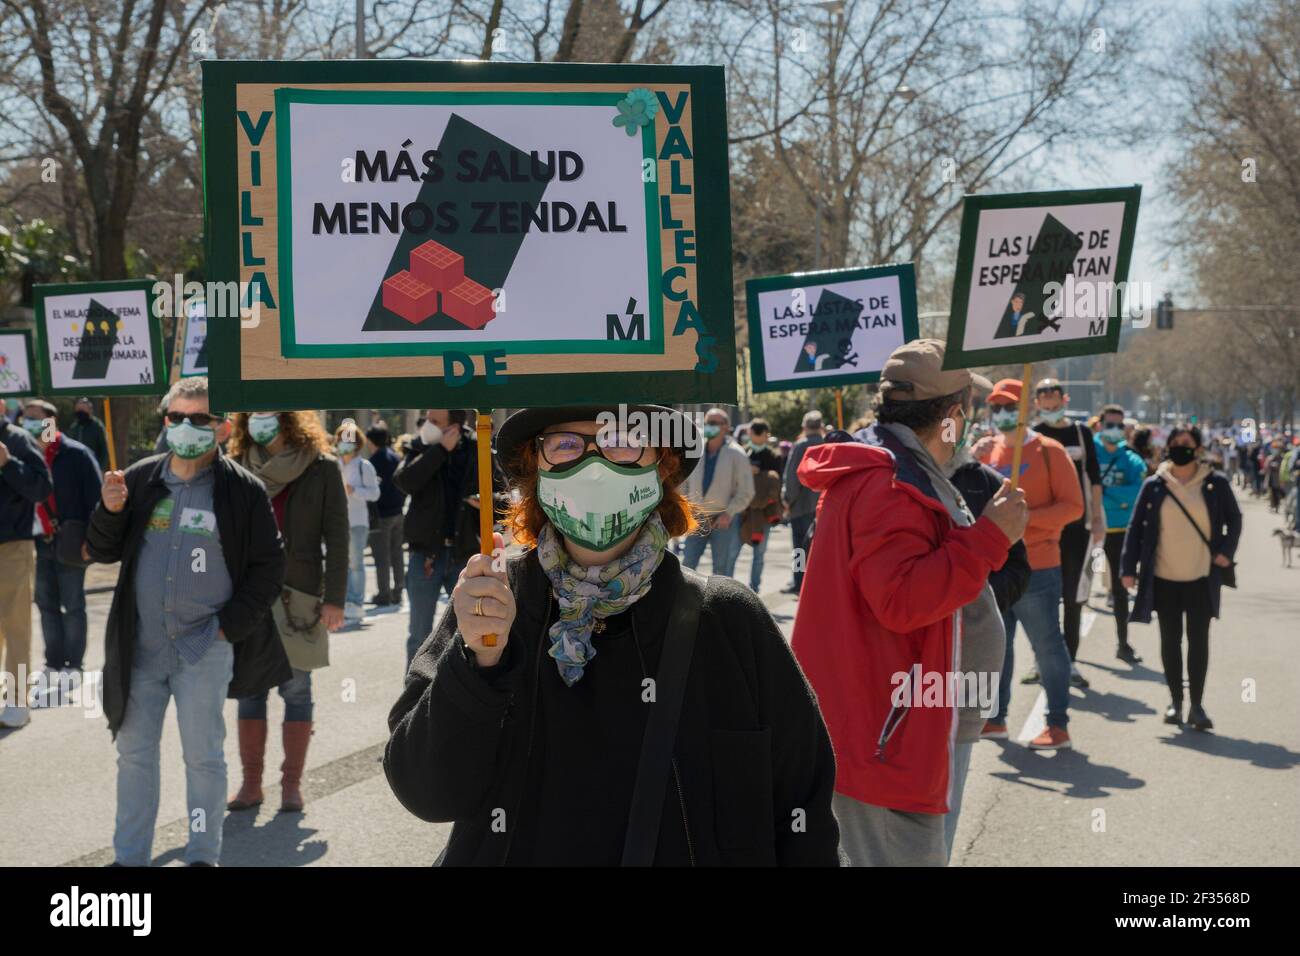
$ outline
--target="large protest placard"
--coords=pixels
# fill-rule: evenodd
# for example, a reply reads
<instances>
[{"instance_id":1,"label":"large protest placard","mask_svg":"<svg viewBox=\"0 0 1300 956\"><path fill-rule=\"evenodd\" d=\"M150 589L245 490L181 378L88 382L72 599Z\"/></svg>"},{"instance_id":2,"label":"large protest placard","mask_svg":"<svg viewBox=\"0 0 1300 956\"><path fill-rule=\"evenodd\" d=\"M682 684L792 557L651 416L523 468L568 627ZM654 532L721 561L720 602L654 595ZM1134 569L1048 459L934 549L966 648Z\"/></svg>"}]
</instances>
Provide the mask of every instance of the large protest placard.
<instances>
[{"instance_id":1,"label":"large protest placard","mask_svg":"<svg viewBox=\"0 0 1300 956\"><path fill-rule=\"evenodd\" d=\"M1030 362L1118 350L1123 289L1127 282L1141 186L1105 189L971 196L965 198L945 360L946 368Z\"/></svg>"},{"instance_id":2,"label":"large protest placard","mask_svg":"<svg viewBox=\"0 0 1300 956\"><path fill-rule=\"evenodd\" d=\"M160 323L155 307L154 282L146 279L79 283L34 285L33 296L43 394L104 396L160 394L166 390L166 369Z\"/></svg>"},{"instance_id":3,"label":"large protest placard","mask_svg":"<svg viewBox=\"0 0 1300 956\"><path fill-rule=\"evenodd\" d=\"M24 397L34 395L37 390L34 383L34 361L31 334L27 330L7 329L0 331L0 397Z\"/></svg>"},{"instance_id":4,"label":"large protest placard","mask_svg":"<svg viewBox=\"0 0 1300 956\"><path fill-rule=\"evenodd\" d=\"M617 400L728 401L736 397L725 113L722 70L716 67L402 62L300 63L209 61L203 63L207 257L212 281L238 284L242 314L207 303L214 402L222 408L508 406Z\"/></svg>"},{"instance_id":5,"label":"large protest placard","mask_svg":"<svg viewBox=\"0 0 1300 956\"><path fill-rule=\"evenodd\" d=\"M851 385L878 381L884 362L897 347L918 337L918 325L914 268L909 264L803 273L749 279L746 284L752 382L750 387L757 392Z\"/></svg>"}]
</instances>

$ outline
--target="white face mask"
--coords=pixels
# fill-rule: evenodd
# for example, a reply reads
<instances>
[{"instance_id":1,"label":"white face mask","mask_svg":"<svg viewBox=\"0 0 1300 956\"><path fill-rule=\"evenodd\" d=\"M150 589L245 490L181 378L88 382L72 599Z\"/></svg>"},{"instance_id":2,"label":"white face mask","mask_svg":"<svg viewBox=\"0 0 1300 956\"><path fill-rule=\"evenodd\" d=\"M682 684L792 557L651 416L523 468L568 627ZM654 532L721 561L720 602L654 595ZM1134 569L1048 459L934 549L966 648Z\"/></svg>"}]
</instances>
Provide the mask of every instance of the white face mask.
<instances>
[{"instance_id":1,"label":"white face mask","mask_svg":"<svg viewBox=\"0 0 1300 956\"><path fill-rule=\"evenodd\" d=\"M1066 412L1064 408L1059 408L1052 410L1040 410L1040 418L1049 425L1059 425L1066 419Z\"/></svg>"},{"instance_id":2,"label":"white face mask","mask_svg":"<svg viewBox=\"0 0 1300 956\"><path fill-rule=\"evenodd\" d=\"M426 445L432 445L437 443L441 440L443 433L441 428L431 421L427 420L420 426L419 433L421 441Z\"/></svg>"}]
</instances>

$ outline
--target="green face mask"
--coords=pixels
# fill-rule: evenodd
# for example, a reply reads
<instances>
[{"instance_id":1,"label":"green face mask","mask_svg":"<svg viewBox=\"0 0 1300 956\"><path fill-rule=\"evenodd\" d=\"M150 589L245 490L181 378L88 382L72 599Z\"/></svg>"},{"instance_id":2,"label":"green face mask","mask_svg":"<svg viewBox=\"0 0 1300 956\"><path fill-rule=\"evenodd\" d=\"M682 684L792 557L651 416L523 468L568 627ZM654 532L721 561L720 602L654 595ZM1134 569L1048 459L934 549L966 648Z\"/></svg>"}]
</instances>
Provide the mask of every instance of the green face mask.
<instances>
[{"instance_id":1,"label":"green face mask","mask_svg":"<svg viewBox=\"0 0 1300 956\"><path fill-rule=\"evenodd\" d=\"M1005 432L1015 430L1018 424L1019 418L1018 410L1014 409L1010 409L1003 411L994 411L991 415L991 419L994 426L999 430Z\"/></svg>"},{"instance_id":2,"label":"green face mask","mask_svg":"<svg viewBox=\"0 0 1300 956\"><path fill-rule=\"evenodd\" d=\"M954 446L954 455L961 451L966 445L968 440L971 422L971 415L969 411L963 410L962 414L963 418L963 429L957 441Z\"/></svg>"},{"instance_id":3,"label":"green face mask","mask_svg":"<svg viewBox=\"0 0 1300 956\"><path fill-rule=\"evenodd\" d=\"M188 419L179 425L168 425L166 431L166 439L169 447L176 456L183 459L196 459L216 447L215 429L211 427L200 428L191 424Z\"/></svg>"},{"instance_id":4,"label":"green face mask","mask_svg":"<svg viewBox=\"0 0 1300 956\"><path fill-rule=\"evenodd\" d=\"M253 441L260 445L265 445L273 441L280 431L280 425L278 413L267 415L250 415L248 421L249 434Z\"/></svg>"},{"instance_id":5,"label":"green face mask","mask_svg":"<svg viewBox=\"0 0 1300 956\"><path fill-rule=\"evenodd\" d=\"M539 471L537 494L541 507L554 526L565 538L594 551L606 551L637 531L663 498L657 463L642 467L617 466L594 454L575 466L562 472Z\"/></svg>"}]
</instances>

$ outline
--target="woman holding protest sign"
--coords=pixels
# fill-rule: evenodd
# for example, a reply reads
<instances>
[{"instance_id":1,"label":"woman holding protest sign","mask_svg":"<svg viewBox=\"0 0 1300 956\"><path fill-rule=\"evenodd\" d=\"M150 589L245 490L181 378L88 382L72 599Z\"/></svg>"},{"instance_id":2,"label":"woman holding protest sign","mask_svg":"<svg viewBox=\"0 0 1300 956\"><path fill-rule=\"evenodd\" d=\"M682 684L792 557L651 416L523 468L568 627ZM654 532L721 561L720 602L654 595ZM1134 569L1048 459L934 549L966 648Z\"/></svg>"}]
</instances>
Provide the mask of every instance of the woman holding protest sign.
<instances>
[{"instance_id":1,"label":"woman holding protest sign","mask_svg":"<svg viewBox=\"0 0 1300 956\"><path fill-rule=\"evenodd\" d=\"M522 410L505 422L496 445L517 492L507 525L529 550L519 557L475 555L461 575L446 613L411 665L404 693L392 710L384 769L401 803L423 820L456 822L442 861L448 864L687 865L732 864L837 864L838 829L830 809L835 765L827 733L807 684L767 609L746 587L724 577L706 579L683 568L665 545L694 526L692 510L678 488L699 460L686 454L702 446L688 417L658 405L632 408L673 426L658 432L676 437L658 448L606 421L603 407Z\"/></svg>"},{"instance_id":2,"label":"woman holding protest sign","mask_svg":"<svg viewBox=\"0 0 1300 956\"><path fill-rule=\"evenodd\" d=\"M283 726L282 811L301 811L303 803L300 785L311 733L313 712L311 671L328 665L328 633L343 626L349 555L349 523L347 498L339 463L330 453L330 440L314 411L239 413L229 444L229 455L264 482L283 539L287 563L281 598L272 608L275 623L293 669L292 678L278 687L286 708ZM263 798L261 785L267 730L267 694L239 700L239 747L244 781L227 809L241 810L259 806Z\"/></svg>"}]
</instances>

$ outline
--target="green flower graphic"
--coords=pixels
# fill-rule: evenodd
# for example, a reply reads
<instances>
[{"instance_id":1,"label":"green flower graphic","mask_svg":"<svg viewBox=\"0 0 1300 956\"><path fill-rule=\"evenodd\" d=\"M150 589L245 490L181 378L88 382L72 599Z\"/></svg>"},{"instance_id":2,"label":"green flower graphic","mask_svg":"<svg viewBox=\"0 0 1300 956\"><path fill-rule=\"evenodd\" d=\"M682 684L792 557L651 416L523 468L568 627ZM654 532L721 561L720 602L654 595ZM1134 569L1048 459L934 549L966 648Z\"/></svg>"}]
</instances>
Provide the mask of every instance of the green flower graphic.
<instances>
[{"instance_id":1,"label":"green flower graphic","mask_svg":"<svg viewBox=\"0 0 1300 956\"><path fill-rule=\"evenodd\" d=\"M659 110L659 105L654 94L646 88L638 88L630 91L626 97L617 104L618 114L611 122L616 127L623 127L629 137L635 136L640 129L652 123Z\"/></svg>"}]
</instances>

